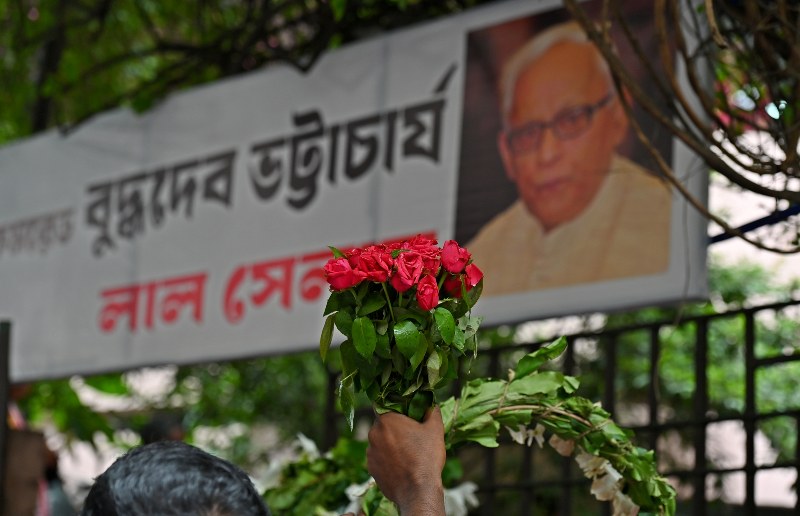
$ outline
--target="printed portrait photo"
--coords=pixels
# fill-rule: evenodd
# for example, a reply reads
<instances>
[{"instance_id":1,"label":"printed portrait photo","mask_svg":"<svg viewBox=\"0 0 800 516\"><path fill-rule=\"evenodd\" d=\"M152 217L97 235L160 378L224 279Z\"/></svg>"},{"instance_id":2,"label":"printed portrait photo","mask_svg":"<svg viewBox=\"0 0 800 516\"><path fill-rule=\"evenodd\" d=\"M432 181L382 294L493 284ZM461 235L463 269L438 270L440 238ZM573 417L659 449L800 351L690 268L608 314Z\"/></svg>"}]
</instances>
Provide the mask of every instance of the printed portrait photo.
<instances>
[{"instance_id":1,"label":"printed portrait photo","mask_svg":"<svg viewBox=\"0 0 800 516\"><path fill-rule=\"evenodd\" d=\"M484 295L495 296L658 274L669 268L672 190L658 173L652 156L636 137L622 101L630 96L618 89L603 56L565 9L557 9L475 30L467 34L467 55L456 215L456 239L469 249L486 274ZM655 45L649 1L626 2L640 41ZM671 150L671 136L648 119L634 103L633 114L669 164ZM619 46L623 58L635 63L635 49ZM639 50L646 53L655 49L646 47ZM600 2L590 3L595 11Z\"/></svg>"}]
</instances>

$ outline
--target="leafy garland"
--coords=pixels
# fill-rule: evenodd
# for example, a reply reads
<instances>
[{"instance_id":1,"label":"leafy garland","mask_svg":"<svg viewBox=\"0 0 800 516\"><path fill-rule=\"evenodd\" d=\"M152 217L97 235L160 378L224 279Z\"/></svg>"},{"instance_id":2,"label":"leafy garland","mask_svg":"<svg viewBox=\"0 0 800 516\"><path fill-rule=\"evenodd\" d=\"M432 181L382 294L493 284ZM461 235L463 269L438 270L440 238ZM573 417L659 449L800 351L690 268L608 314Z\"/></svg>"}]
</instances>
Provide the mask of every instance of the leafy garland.
<instances>
[{"instance_id":1,"label":"leafy garland","mask_svg":"<svg viewBox=\"0 0 800 516\"><path fill-rule=\"evenodd\" d=\"M549 444L561 455L574 457L586 477L592 480L591 492L599 500L612 502L614 516L645 515L674 516L676 491L657 471L653 452L634 446L631 440L632 432L620 428L598 404L574 394L579 385L578 379L556 371L539 371L544 364L557 358L566 349L566 340L562 338L522 358L506 380L474 379L464 386L459 398L449 398L440 404L445 427L445 442L448 450L471 441L486 447L496 447L499 434L504 427L516 442L543 445L547 433ZM363 456L354 463L352 454L348 463L337 462L336 449L324 458L291 464L284 468L280 485L267 491L264 496L279 514L328 514L346 505L348 499L342 487L342 471L352 472L350 485L362 483L365 477ZM374 485L364 492L360 505L366 516L397 514L391 503L386 500ZM278 508L275 502L286 498L290 492L292 500L303 500L303 512L283 502Z\"/></svg>"}]
</instances>

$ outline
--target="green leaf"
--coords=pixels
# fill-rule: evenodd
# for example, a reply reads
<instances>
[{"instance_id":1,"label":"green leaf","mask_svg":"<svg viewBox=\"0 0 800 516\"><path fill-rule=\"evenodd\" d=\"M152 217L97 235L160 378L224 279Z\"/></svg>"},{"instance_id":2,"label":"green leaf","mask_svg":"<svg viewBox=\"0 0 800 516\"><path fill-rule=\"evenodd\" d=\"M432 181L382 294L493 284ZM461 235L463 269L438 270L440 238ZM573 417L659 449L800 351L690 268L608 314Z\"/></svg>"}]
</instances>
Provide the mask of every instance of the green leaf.
<instances>
[{"instance_id":1,"label":"green leaf","mask_svg":"<svg viewBox=\"0 0 800 516\"><path fill-rule=\"evenodd\" d=\"M345 254L337 248L333 246L328 246L332 253L334 258L341 258L345 257Z\"/></svg>"},{"instance_id":2,"label":"green leaf","mask_svg":"<svg viewBox=\"0 0 800 516\"><path fill-rule=\"evenodd\" d=\"M417 391L410 403L408 416L418 421L422 421L426 412L433 404L433 393L429 391Z\"/></svg>"},{"instance_id":3,"label":"green leaf","mask_svg":"<svg viewBox=\"0 0 800 516\"><path fill-rule=\"evenodd\" d=\"M390 342L389 337L385 332L382 334L379 332L377 332L377 338L376 343L375 352L378 356L382 358L387 359L391 358Z\"/></svg>"},{"instance_id":4,"label":"green leaf","mask_svg":"<svg viewBox=\"0 0 800 516\"><path fill-rule=\"evenodd\" d=\"M424 327L427 323L429 313L402 307L394 307L393 309L396 322L403 321L410 319L412 319L417 322L420 328Z\"/></svg>"},{"instance_id":5,"label":"green leaf","mask_svg":"<svg viewBox=\"0 0 800 516\"><path fill-rule=\"evenodd\" d=\"M334 321L337 329L344 335L349 338L351 337L351 329L353 322L353 318L351 313L347 310L341 310L336 312Z\"/></svg>"},{"instance_id":6,"label":"green leaf","mask_svg":"<svg viewBox=\"0 0 800 516\"><path fill-rule=\"evenodd\" d=\"M509 392L514 392L530 396L537 394L545 394L554 392L564 384L564 376L562 373L553 371L547 371L533 374L520 378L516 378L509 384Z\"/></svg>"},{"instance_id":7,"label":"green leaf","mask_svg":"<svg viewBox=\"0 0 800 516\"><path fill-rule=\"evenodd\" d=\"M454 334L454 338L452 343L453 347L454 347L462 353L464 352L465 342L465 336L463 331L459 328L455 328Z\"/></svg>"},{"instance_id":8,"label":"green leaf","mask_svg":"<svg viewBox=\"0 0 800 516\"><path fill-rule=\"evenodd\" d=\"M84 381L88 385L104 393L115 395L126 395L130 393L121 375L114 374L91 377L86 377Z\"/></svg>"},{"instance_id":9,"label":"green leaf","mask_svg":"<svg viewBox=\"0 0 800 516\"><path fill-rule=\"evenodd\" d=\"M555 341L546 345L522 358L518 363L515 370L516 374L516 378L522 378L536 371L545 363L555 359L563 353L567 344L566 339L562 336Z\"/></svg>"},{"instance_id":10,"label":"green leaf","mask_svg":"<svg viewBox=\"0 0 800 516\"><path fill-rule=\"evenodd\" d=\"M344 413L348 428L352 431L353 427L354 411L354 397L353 384L351 380L351 376L344 377L339 385L339 400L342 411Z\"/></svg>"},{"instance_id":11,"label":"green leaf","mask_svg":"<svg viewBox=\"0 0 800 516\"><path fill-rule=\"evenodd\" d=\"M377 340L375 329L371 320L367 317L358 317L353 321L351 329L354 346L361 356L367 358L371 357L375 349Z\"/></svg>"},{"instance_id":12,"label":"green leaf","mask_svg":"<svg viewBox=\"0 0 800 516\"><path fill-rule=\"evenodd\" d=\"M430 354L426 364L429 387L434 388L441 378L440 377L440 370L442 365L442 361L439 350L434 350L434 352Z\"/></svg>"},{"instance_id":13,"label":"green leaf","mask_svg":"<svg viewBox=\"0 0 800 516\"><path fill-rule=\"evenodd\" d=\"M440 307L434 309L433 314L436 325L439 332L442 337L443 341L449 345L453 343L455 330L455 321L452 314L447 309Z\"/></svg>"},{"instance_id":14,"label":"green leaf","mask_svg":"<svg viewBox=\"0 0 800 516\"><path fill-rule=\"evenodd\" d=\"M428 352L429 346L428 340L424 335L420 333L418 340L417 348L414 354L410 359L411 369L415 371L425 358Z\"/></svg>"},{"instance_id":15,"label":"green leaf","mask_svg":"<svg viewBox=\"0 0 800 516\"><path fill-rule=\"evenodd\" d=\"M357 312L359 316L364 316L372 313L380 309L386 305L386 298L381 292L375 292L368 295L362 305Z\"/></svg>"},{"instance_id":16,"label":"green leaf","mask_svg":"<svg viewBox=\"0 0 800 516\"><path fill-rule=\"evenodd\" d=\"M341 299L341 294L337 292L332 292L329 296L322 316L327 316L327 315L337 311L340 309Z\"/></svg>"},{"instance_id":17,"label":"green leaf","mask_svg":"<svg viewBox=\"0 0 800 516\"><path fill-rule=\"evenodd\" d=\"M320 353L323 363L325 363L330 345L332 341L333 330L334 326L334 315L329 315L326 319L323 328L320 339Z\"/></svg>"},{"instance_id":18,"label":"green leaf","mask_svg":"<svg viewBox=\"0 0 800 516\"><path fill-rule=\"evenodd\" d=\"M401 395L404 397L407 397L419 390L423 383L421 375L417 375L415 381L404 390Z\"/></svg>"},{"instance_id":19,"label":"green leaf","mask_svg":"<svg viewBox=\"0 0 800 516\"><path fill-rule=\"evenodd\" d=\"M332 11L334 16L334 20L337 22L342 20L346 11L346 4L347 4L346 0L331 0L330 5Z\"/></svg>"},{"instance_id":20,"label":"green leaf","mask_svg":"<svg viewBox=\"0 0 800 516\"><path fill-rule=\"evenodd\" d=\"M420 339L420 333L415 323L409 320L405 320L394 325L393 332L397 346L400 351L407 359L411 359L417 351Z\"/></svg>"},{"instance_id":21,"label":"green leaf","mask_svg":"<svg viewBox=\"0 0 800 516\"><path fill-rule=\"evenodd\" d=\"M481 279L478 284L464 295L463 298L470 310L477 302L481 295L483 287L483 279Z\"/></svg>"},{"instance_id":22,"label":"green leaf","mask_svg":"<svg viewBox=\"0 0 800 516\"><path fill-rule=\"evenodd\" d=\"M408 360L402 353L398 347L393 347L391 350L391 357L392 365L395 371L400 375L404 373L407 367Z\"/></svg>"},{"instance_id":23,"label":"green leaf","mask_svg":"<svg viewBox=\"0 0 800 516\"><path fill-rule=\"evenodd\" d=\"M351 340L348 339L343 341L339 348L340 352L343 372L344 376L350 376L354 374L358 371L358 358L359 356Z\"/></svg>"}]
</instances>

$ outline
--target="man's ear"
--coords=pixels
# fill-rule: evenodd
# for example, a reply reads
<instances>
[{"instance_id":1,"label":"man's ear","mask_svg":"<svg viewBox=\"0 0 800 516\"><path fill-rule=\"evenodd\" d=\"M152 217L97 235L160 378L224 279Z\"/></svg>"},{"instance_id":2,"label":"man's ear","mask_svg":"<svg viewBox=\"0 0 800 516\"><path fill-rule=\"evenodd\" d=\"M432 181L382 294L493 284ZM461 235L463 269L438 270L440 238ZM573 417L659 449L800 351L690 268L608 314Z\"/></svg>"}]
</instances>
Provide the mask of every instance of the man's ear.
<instances>
[{"instance_id":1,"label":"man's ear","mask_svg":"<svg viewBox=\"0 0 800 516\"><path fill-rule=\"evenodd\" d=\"M619 146L624 141L628 134L629 124L629 120L627 116L623 102L627 103L630 107L632 99L628 91L624 87L610 107L612 111L612 117L614 136L614 147Z\"/></svg>"},{"instance_id":2,"label":"man's ear","mask_svg":"<svg viewBox=\"0 0 800 516\"><path fill-rule=\"evenodd\" d=\"M512 182L516 182L516 174L514 166L513 157L508 146L507 135L505 131L501 130L498 134L497 139L497 144L500 155L503 162L504 168L507 176Z\"/></svg>"}]
</instances>

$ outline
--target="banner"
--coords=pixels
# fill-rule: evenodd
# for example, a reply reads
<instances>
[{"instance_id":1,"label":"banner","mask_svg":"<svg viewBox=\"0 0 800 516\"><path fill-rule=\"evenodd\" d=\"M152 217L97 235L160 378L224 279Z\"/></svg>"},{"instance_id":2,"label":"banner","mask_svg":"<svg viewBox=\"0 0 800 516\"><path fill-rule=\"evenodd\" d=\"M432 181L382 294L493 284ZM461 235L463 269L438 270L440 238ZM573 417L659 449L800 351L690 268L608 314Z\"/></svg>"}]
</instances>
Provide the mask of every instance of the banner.
<instances>
[{"instance_id":1,"label":"banner","mask_svg":"<svg viewBox=\"0 0 800 516\"><path fill-rule=\"evenodd\" d=\"M328 245L344 247L400 239L422 233L444 241L453 237L475 253L476 264L486 272L486 290L476 310L491 324L668 302L701 295L705 292L705 223L651 171L649 160L619 116L619 97L608 77L579 40L567 45L551 34L574 30L558 1L500 3L326 53L307 75L281 65L175 95L142 117L122 109L100 116L66 138L54 131L0 149L0 319L12 320L12 380L21 380L124 369L143 365L208 361L310 349L318 342L327 287L320 268L330 256ZM660 149L697 193L706 188L703 170L690 171L691 155L664 135ZM552 41L531 64L515 54L546 31ZM638 1L630 9L647 10L649 1ZM518 62L516 75L508 73L510 60Z\"/></svg>"}]
</instances>

